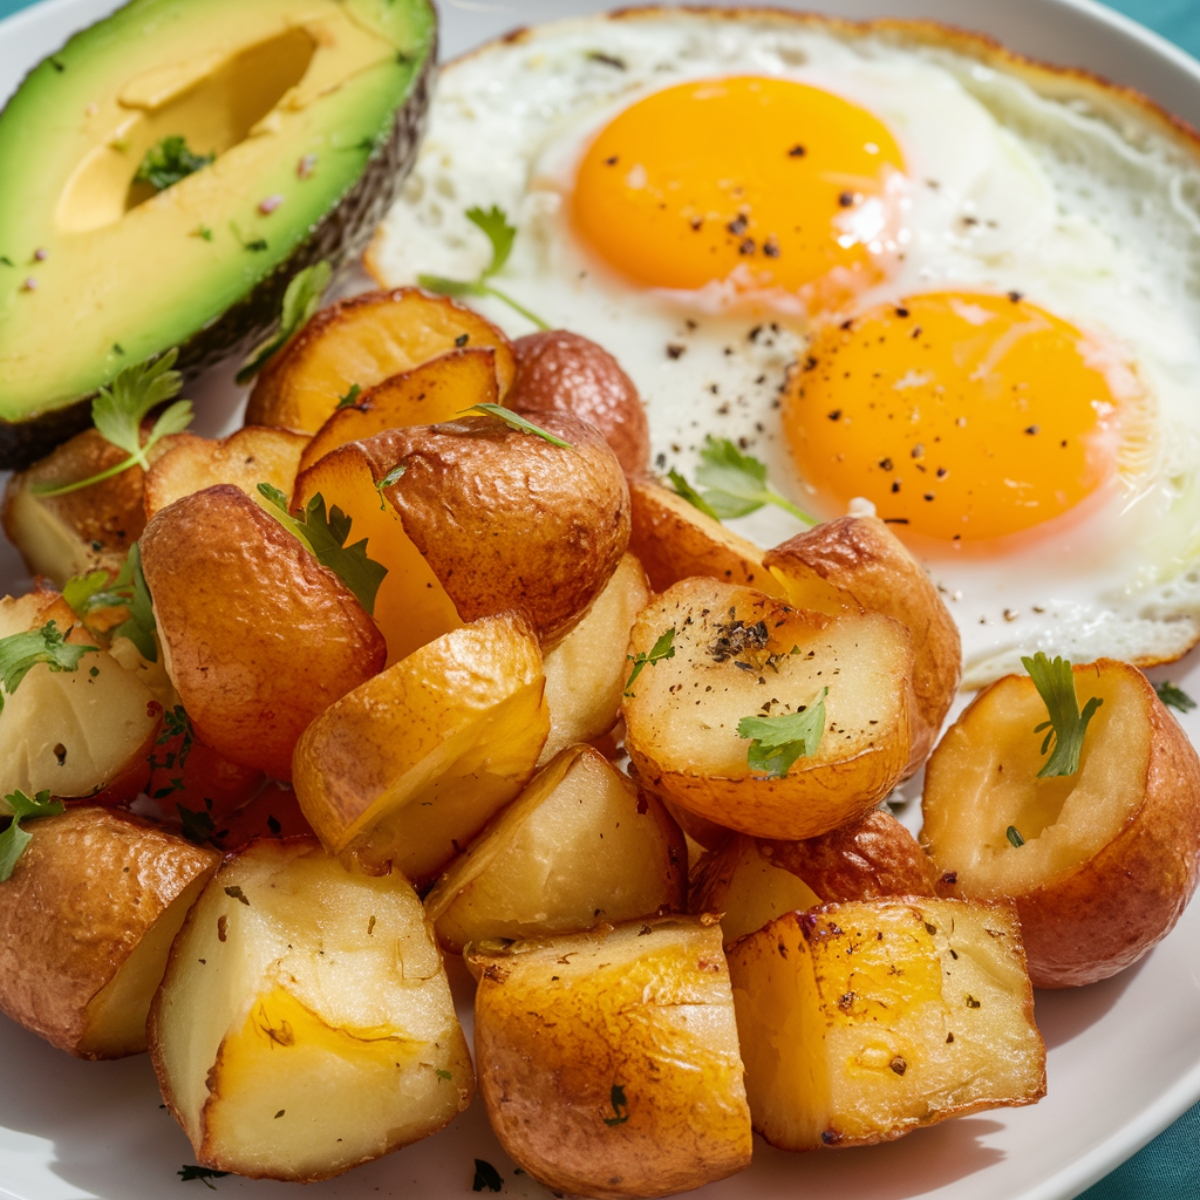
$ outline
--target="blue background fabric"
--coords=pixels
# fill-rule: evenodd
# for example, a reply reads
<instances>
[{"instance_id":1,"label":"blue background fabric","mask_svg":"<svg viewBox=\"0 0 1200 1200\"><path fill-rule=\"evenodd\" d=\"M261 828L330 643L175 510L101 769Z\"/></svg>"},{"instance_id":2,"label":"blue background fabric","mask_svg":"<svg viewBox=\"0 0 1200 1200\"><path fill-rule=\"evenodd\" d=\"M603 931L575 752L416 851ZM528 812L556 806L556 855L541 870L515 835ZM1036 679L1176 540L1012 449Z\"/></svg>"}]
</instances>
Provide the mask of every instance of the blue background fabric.
<instances>
[{"instance_id":1,"label":"blue background fabric","mask_svg":"<svg viewBox=\"0 0 1200 1200\"><path fill-rule=\"evenodd\" d=\"M1200 1200L1200 1104L1196 1104L1173 1125L1110 1175L1082 1194L1079 1200ZM1200 0L1112 0L1110 6L1156 31L1200 59ZM29 5L33 0L0 0L0 17L7 16ZM821 8L815 0L811 7Z\"/></svg>"}]
</instances>

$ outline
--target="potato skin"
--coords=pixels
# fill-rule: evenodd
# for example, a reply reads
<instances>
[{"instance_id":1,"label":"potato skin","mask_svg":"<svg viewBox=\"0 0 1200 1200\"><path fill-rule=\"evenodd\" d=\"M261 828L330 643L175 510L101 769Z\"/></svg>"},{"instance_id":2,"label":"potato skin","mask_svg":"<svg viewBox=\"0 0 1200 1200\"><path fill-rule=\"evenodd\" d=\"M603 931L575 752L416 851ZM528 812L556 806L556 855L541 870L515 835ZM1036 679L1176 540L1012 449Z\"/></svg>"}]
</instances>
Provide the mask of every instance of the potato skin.
<instances>
[{"instance_id":1,"label":"potato skin","mask_svg":"<svg viewBox=\"0 0 1200 1200\"><path fill-rule=\"evenodd\" d=\"M328 706L382 669L387 647L380 632L345 584L249 497L233 485L219 485L176 501L151 519L141 541L142 558L172 679L199 736L230 761L290 780L292 749L306 726Z\"/></svg>"},{"instance_id":2,"label":"potato skin","mask_svg":"<svg viewBox=\"0 0 1200 1200\"><path fill-rule=\"evenodd\" d=\"M72 808L62 815L28 822L32 839L7 882L0 884L0 1010L56 1046L82 1058L80 1043L86 1031L89 1002L119 970L144 935L177 896L197 877L215 870L220 856L134 816L91 805Z\"/></svg>"},{"instance_id":3,"label":"potato skin","mask_svg":"<svg viewBox=\"0 0 1200 1200\"><path fill-rule=\"evenodd\" d=\"M595 342L565 329L535 332L516 340L512 347L516 360L516 373L506 405L525 416L557 410L593 423L613 450L624 471L631 476L646 472L650 458L650 436L646 413L637 388L613 356Z\"/></svg>"},{"instance_id":4,"label":"potato skin","mask_svg":"<svg viewBox=\"0 0 1200 1200\"><path fill-rule=\"evenodd\" d=\"M572 445L566 450L490 416L469 417L439 425L390 431L360 443L382 475L402 465L405 473L383 493L401 516L405 530L445 588L464 623L509 610L524 611L544 645L560 638L583 616L613 574L628 545L630 524L628 491L619 463L595 427L567 414L539 413L541 427Z\"/></svg>"}]
</instances>

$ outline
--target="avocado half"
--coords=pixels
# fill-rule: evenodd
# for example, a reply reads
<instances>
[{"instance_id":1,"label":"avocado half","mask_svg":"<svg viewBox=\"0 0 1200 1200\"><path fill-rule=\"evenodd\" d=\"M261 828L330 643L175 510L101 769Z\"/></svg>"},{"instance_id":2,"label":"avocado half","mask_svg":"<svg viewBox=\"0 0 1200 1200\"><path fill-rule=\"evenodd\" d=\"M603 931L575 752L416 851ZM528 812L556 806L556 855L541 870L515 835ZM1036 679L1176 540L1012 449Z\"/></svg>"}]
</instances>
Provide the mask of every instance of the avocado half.
<instances>
[{"instance_id":1,"label":"avocado half","mask_svg":"<svg viewBox=\"0 0 1200 1200\"><path fill-rule=\"evenodd\" d=\"M324 258L336 269L361 253L412 164L424 125L436 48L436 16L429 0L136 0L77 36L30 72L0 117L0 467L23 467L90 422L89 399L124 367L179 345L181 369L192 375L264 336L276 319L286 285L297 270ZM191 154L213 161L162 190L134 179L149 150L180 136Z\"/></svg>"}]
</instances>

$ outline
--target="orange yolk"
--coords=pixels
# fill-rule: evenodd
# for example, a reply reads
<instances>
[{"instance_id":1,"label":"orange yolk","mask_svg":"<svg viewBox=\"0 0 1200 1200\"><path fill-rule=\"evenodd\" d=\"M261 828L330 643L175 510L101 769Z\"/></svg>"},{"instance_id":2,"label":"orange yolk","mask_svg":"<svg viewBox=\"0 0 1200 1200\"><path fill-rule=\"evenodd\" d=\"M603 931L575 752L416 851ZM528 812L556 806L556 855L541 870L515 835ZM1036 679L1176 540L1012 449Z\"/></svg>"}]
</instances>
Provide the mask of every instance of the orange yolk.
<instances>
[{"instance_id":1,"label":"orange yolk","mask_svg":"<svg viewBox=\"0 0 1200 1200\"><path fill-rule=\"evenodd\" d=\"M935 293L876 307L848 322L818 331L806 359L792 371L784 404L784 429L802 477L830 503L842 505L857 495L873 501L880 516L915 534L956 541L996 539L1025 531L1070 511L1113 475L1120 451L1120 406L1107 374L1097 367L1097 348L1077 328L1017 296Z\"/></svg>"},{"instance_id":2,"label":"orange yolk","mask_svg":"<svg viewBox=\"0 0 1200 1200\"><path fill-rule=\"evenodd\" d=\"M573 216L577 229L598 254L621 273L647 286L688 290L731 279L742 289L780 288L799 293L817 284L816 304L839 303L883 278L882 242L896 221L887 184L904 166L900 150L886 127L866 110L819 88L772 78L736 77L685 83L652 94L624 110L595 138L578 170L573 197Z\"/></svg>"}]
</instances>

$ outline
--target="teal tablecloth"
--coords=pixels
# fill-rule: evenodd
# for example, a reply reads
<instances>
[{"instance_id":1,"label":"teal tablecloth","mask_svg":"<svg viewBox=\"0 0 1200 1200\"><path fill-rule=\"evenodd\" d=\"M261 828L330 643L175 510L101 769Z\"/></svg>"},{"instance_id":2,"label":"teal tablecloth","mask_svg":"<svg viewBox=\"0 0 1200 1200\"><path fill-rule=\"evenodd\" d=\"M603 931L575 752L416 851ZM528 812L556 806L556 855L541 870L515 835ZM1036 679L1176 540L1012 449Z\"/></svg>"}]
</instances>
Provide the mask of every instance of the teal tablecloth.
<instances>
[{"instance_id":1,"label":"teal tablecloth","mask_svg":"<svg viewBox=\"0 0 1200 1200\"><path fill-rule=\"evenodd\" d=\"M1126 1163L1081 1196L1078 1200L1200 1200L1200 1104L1197 1104L1172 1126ZM1148 26L1200 59L1200 0L1113 0L1110 6ZM0 18L27 6L33 0L0 0ZM813 0L811 7L820 9L819 0Z\"/></svg>"}]
</instances>

